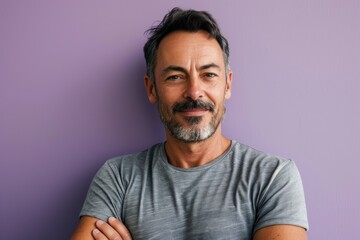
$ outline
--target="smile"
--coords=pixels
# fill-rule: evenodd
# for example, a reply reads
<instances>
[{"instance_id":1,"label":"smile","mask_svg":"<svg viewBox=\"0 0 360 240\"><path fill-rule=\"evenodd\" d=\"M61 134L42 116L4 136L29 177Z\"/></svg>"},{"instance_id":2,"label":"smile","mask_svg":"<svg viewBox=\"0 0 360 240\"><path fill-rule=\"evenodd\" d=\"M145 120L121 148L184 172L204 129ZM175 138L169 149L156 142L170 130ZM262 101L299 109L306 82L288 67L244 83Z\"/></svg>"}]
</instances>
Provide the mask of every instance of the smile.
<instances>
[{"instance_id":1,"label":"smile","mask_svg":"<svg viewBox=\"0 0 360 240\"><path fill-rule=\"evenodd\" d=\"M208 110L199 108L191 108L189 109L184 110L180 111L177 111L182 115L190 117L197 116L202 116L208 112Z\"/></svg>"}]
</instances>

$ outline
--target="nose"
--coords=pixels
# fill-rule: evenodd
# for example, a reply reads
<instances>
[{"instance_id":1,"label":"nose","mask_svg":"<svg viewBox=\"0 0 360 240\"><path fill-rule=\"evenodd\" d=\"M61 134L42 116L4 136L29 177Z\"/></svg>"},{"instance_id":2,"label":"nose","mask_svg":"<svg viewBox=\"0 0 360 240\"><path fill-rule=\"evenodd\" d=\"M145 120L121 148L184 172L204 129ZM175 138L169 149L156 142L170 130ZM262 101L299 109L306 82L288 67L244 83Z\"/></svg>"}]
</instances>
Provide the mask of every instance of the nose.
<instances>
[{"instance_id":1,"label":"nose","mask_svg":"<svg viewBox=\"0 0 360 240\"><path fill-rule=\"evenodd\" d=\"M202 85L200 80L198 77L192 76L194 77L190 77L187 82L186 87L184 94L184 97L189 99L196 100L203 97L204 94Z\"/></svg>"}]
</instances>

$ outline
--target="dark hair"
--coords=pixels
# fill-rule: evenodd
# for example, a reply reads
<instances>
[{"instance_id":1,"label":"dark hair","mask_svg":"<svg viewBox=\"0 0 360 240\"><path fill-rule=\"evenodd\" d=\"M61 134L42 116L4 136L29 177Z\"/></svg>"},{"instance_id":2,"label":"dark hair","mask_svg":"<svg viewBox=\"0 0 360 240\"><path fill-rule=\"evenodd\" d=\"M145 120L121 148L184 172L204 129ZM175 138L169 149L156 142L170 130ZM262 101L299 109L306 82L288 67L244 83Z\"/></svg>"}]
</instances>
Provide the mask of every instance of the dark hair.
<instances>
[{"instance_id":1,"label":"dark hair","mask_svg":"<svg viewBox=\"0 0 360 240\"><path fill-rule=\"evenodd\" d=\"M195 32L201 30L208 32L210 38L214 38L219 44L221 48L223 53L226 70L228 72L229 64L229 49L228 42L225 37L221 34L220 30L214 18L208 13L204 11L188 10L183 10L175 6L168 14L164 16L163 20L156 26L154 26L147 30L146 32L149 36L148 40L144 46L143 50L146 62L147 74L153 82L155 80L154 71L156 59L156 51L161 41L164 37L172 32L177 31L182 31Z\"/></svg>"}]
</instances>

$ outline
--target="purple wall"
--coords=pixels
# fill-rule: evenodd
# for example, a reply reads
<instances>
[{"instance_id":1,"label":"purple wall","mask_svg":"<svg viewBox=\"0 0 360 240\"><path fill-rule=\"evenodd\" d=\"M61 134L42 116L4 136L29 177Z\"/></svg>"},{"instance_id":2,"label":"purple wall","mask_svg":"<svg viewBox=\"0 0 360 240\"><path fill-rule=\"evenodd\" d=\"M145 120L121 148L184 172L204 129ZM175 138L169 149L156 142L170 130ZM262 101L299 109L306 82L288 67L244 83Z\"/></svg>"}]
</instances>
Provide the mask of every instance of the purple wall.
<instances>
[{"instance_id":1,"label":"purple wall","mask_svg":"<svg viewBox=\"0 0 360 240\"><path fill-rule=\"evenodd\" d=\"M0 239L67 239L73 230L89 184L94 174L103 162L110 157L144 149L152 144L163 140L163 131L154 106L148 104L142 80L145 68L142 53L142 46L145 40L144 31L174 6L208 10L215 16L229 40L231 51L231 65L234 72L233 98L228 102L228 110L223 131L230 137L268 152L294 159L302 174L306 195L311 228L309 235L310 239L354 239L357 235L360 195L357 185L360 181L358 172L360 151L360 1L329 0L289 1L193 1L95 1L83 0L51 1L1 0L0 6Z\"/></svg>"}]
</instances>

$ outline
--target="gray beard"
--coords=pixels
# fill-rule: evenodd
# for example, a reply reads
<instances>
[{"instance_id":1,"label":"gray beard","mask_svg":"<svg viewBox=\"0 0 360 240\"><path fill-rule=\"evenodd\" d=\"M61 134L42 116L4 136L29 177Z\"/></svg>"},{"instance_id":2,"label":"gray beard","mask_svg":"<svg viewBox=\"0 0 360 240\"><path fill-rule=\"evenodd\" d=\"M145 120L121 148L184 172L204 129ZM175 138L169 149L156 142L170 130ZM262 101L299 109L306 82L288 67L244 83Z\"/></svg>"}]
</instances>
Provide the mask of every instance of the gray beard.
<instances>
[{"instance_id":1,"label":"gray beard","mask_svg":"<svg viewBox=\"0 0 360 240\"><path fill-rule=\"evenodd\" d=\"M214 133L224 118L222 116L218 123L216 123L216 115L212 115L210 123L206 126L201 128L197 126L201 121L203 117L188 117L187 120L190 125L191 126L185 127L179 123L173 120L165 120L161 114L160 115L161 121L167 129L168 129L172 136L179 140L186 142L198 142L203 141L211 137ZM225 105L224 107L224 113L225 111Z\"/></svg>"}]
</instances>

